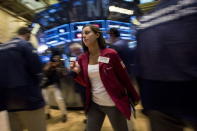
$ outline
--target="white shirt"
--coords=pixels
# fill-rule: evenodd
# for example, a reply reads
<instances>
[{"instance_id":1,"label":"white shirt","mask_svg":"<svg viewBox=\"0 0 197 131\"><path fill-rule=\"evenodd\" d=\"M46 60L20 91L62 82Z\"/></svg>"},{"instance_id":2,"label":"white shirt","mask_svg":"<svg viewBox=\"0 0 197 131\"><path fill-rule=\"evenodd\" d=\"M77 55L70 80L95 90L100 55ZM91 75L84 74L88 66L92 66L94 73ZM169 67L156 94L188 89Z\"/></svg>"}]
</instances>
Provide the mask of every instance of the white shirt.
<instances>
[{"instance_id":1,"label":"white shirt","mask_svg":"<svg viewBox=\"0 0 197 131\"><path fill-rule=\"evenodd\" d=\"M97 65L88 65L88 74L92 88L92 96L93 102L94 102L99 105L108 106L115 106L115 103L114 103L109 95L106 90L101 80L99 70L99 64L95 64Z\"/></svg>"}]
</instances>

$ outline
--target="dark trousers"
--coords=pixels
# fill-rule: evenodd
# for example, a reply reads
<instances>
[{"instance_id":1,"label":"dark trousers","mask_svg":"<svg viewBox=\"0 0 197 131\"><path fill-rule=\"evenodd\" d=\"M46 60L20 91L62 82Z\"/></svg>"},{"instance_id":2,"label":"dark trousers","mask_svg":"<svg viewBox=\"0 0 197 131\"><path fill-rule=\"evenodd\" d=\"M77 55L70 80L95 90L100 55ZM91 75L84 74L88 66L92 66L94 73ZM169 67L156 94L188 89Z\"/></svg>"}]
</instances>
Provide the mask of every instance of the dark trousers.
<instances>
[{"instance_id":1,"label":"dark trousers","mask_svg":"<svg viewBox=\"0 0 197 131\"><path fill-rule=\"evenodd\" d=\"M85 92L85 87L82 86L76 82L74 82L75 91L77 94L78 92L81 98L81 100L83 104L84 107L86 99Z\"/></svg>"},{"instance_id":2,"label":"dark trousers","mask_svg":"<svg viewBox=\"0 0 197 131\"><path fill-rule=\"evenodd\" d=\"M197 121L197 106L196 102L197 98L196 91L197 93L197 82L196 80L190 81L165 81L151 80L139 78L137 78L141 96L142 104L144 108L144 112L147 114L150 119L151 124L152 128L152 131L182 131L184 127L190 126L192 127L197 131L196 129ZM191 121L196 121L194 122Z\"/></svg>"},{"instance_id":3,"label":"dark trousers","mask_svg":"<svg viewBox=\"0 0 197 131\"><path fill-rule=\"evenodd\" d=\"M146 111L146 113L150 120L151 127L151 131L184 131L184 128L187 127L191 128L195 131L197 131L197 122L191 121L181 118L175 117L171 115L167 114L154 110L150 111Z\"/></svg>"},{"instance_id":4,"label":"dark trousers","mask_svg":"<svg viewBox=\"0 0 197 131\"><path fill-rule=\"evenodd\" d=\"M121 113L115 106L110 107L106 106L101 106L97 104L93 103L92 103L89 110L87 114L88 119L87 123L87 127L86 130L89 131L100 131L104 120L106 115L107 115L114 130L115 131L128 131L127 123L126 119Z\"/></svg>"},{"instance_id":5,"label":"dark trousers","mask_svg":"<svg viewBox=\"0 0 197 131\"><path fill-rule=\"evenodd\" d=\"M0 88L0 111L6 110L7 108L6 107L6 103L5 98L6 100L5 95L5 88L1 87Z\"/></svg>"}]
</instances>

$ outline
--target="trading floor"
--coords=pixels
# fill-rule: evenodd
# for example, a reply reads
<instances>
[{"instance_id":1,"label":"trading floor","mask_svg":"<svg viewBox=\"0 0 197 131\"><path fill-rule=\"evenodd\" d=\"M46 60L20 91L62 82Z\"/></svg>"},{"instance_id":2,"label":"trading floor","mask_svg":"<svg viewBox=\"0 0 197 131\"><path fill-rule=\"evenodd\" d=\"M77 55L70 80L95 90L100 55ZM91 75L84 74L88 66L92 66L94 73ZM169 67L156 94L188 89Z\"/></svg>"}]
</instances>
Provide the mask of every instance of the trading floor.
<instances>
[{"instance_id":1,"label":"trading floor","mask_svg":"<svg viewBox=\"0 0 197 131\"><path fill-rule=\"evenodd\" d=\"M53 109L51 113L52 113L52 118L49 120L47 120L48 126L47 125L48 131L85 131L85 125L83 121L84 121L85 117L83 111L77 111L69 110L68 113L68 120L66 123L62 123L61 121L60 112L61 111ZM141 106L137 106L137 112L136 114L137 118L131 122L132 121L128 121L129 129L129 131L149 131L149 127L148 120L141 112ZM0 115L0 131L10 131L6 121L6 117L5 112L1 112ZM112 127L111 126L107 117L106 117L101 131L113 131ZM186 129L183 131L193 131L190 129ZM130 123L134 123L134 127L131 126Z\"/></svg>"},{"instance_id":2,"label":"trading floor","mask_svg":"<svg viewBox=\"0 0 197 131\"><path fill-rule=\"evenodd\" d=\"M85 129L85 123L83 122L85 118L83 111L77 111L69 110L68 113L68 121L65 123L61 122L61 115L59 110L52 109L54 110L51 111L52 117L52 118L48 120L47 119L48 127L48 131L84 131ZM141 109L140 105L137 110L137 119L133 121L135 124L135 128L139 129L137 130L134 131L148 131L148 121L145 116L140 113L140 107ZM9 131L9 128L6 121L5 122L6 117L6 113L5 112L1 112L0 115L0 125L1 129L0 131ZM111 126L107 117L106 118L102 128L102 131L113 131L112 127ZM129 126L130 130L130 131L132 130L131 125L130 126L131 121L128 121Z\"/></svg>"}]
</instances>

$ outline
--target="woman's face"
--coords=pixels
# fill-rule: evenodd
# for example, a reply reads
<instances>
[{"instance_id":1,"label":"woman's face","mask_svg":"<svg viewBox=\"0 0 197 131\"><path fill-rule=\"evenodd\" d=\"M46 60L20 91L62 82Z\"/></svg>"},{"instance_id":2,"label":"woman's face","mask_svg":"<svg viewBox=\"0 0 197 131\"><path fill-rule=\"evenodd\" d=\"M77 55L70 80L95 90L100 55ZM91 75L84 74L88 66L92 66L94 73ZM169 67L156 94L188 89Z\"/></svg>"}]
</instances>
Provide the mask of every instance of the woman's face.
<instances>
[{"instance_id":1,"label":"woman's face","mask_svg":"<svg viewBox=\"0 0 197 131\"><path fill-rule=\"evenodd\" d=\"M89 26L88 26L84 28L82 32L83 42L86 44L84 45L88 47L92 46L92 44L96 43L97 39L99 36L99 34L98 33L94 33Z\"/></svg>"}]
</instances>

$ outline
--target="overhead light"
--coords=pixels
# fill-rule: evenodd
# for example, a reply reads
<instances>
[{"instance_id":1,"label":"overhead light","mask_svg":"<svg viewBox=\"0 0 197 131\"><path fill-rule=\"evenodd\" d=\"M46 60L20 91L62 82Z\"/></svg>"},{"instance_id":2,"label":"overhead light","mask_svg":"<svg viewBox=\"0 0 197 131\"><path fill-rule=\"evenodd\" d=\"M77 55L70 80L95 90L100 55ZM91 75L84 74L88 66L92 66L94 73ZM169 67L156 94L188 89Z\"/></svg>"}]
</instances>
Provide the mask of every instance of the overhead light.
<instances>
[{"instance_id":1,"label":"overhead light","mask_svg":"<svg viewBox=\"0 0 197 131\"><path fill-rule=\"evenodd\" d=\"M121 33L120 36L123 37L131 37L131 34L129 34Z\"/></svg>"},{"instance_id":2,"label":"overhead light","mask_svg":"<svg viewBox=\"0 0 197 131\"><path fill-rule=\"evenodd\" d=\"M59 41L61 42L58 42L50 45L54 47L55 46L62 45L66 43L63 41Z\"/></svg>"},{"instance_id":3,"label":"overhead light","mask_svg":"<svg viewBox=\"0 0 197 131\"><path fill-rule=\"evenodd\" d=\"M121 26L119 25L109 25L110 28L119 28Z\"/></svg>"},{"instance_id":4,"label":"overhead light","mask_svg":"<svg viewBox=\"0 0 197 131\"><path fill-rule=\"evenodd\" d=\"M140 4L148 3L149 2L153 2L155 0L140 0Z\"/></svg>"},{"instance_id":5,"label":"overhead light","mask_svg":"<svg viewBox=\"0 0 197 131\"><path fill-rule=\"evenodd\" d=\"M36 0L32 1L34 0L20 0L21 4L22 4L33 10L35 10L43 8L47 6L46 3L42 2L44 1Z\"/></svg>"},{"instance_id":6,"label":"overhead light","mask_svg":"<svg viewBox=\"0 0 197 131\"><path fill-rule=\"evenodd\" d=\"M37 53L42 53L46 51L48 48L48 46L46 45L43 45L39 46L37 50L39 52Z\"/></svg>"},{"instance_id":7,"label":"overhead light","mask_svg":"<svg viewBox=\"0 0 197 131\"><path fill-rule=\"evenodd\" d=\"M114 6L109 6L109 11L111 12L115 12L123 14L132 15L134 14L134 11L132 10L127 9Z\"/></svg>"},{"instance_id":8,"label":"overhead light","mask_svg":"<svg viewBox=\"0 0 197 131\"><path fill-rule=\"evenodd\" d=\"M136 16L133 16L129 19L131 19L131 23L133 23L135 25L140 25L141 23L137 20Z\"/></svg>"},{"instance_id":9,"label":"overhead light","mask_svg":"<svg viewBox=\"0 0 197 131\"><path fill-rule=\"evenodd\" d=\"M53 40L49 42L46 42L46 44L51 45L58 42L57 40Z\"/></svg>"},{"instance_id":10,"label":"overhead light","mask_svg":"<svg viewBox=\"0 0 197 131\"><path fill-rule=\"evenodd\" d=\"M65 31L65 29L59 29L60 34L61 33L64 33Z\"/></svg>"},{"instance_id":11,"label":"overhead light","mask_svg":"<svg viewBox=\"0 0 197 131\"><path fill-rule=\"evenodd\" d=\"M40 25L36 23L34 23L33 26L33 28L31 32L32 34L36 35L40 28Z\"/></svg>"},{"instance_id":12,"label":"overhead light","mask_svg":"<svg viewBox=\"0 0 197 131\"><path fill-rule=\"evenodd\" d=\"M130 30L130 27L125 26L121 26L118 28L125 30Z\"/></svg>"}]
</instances>

